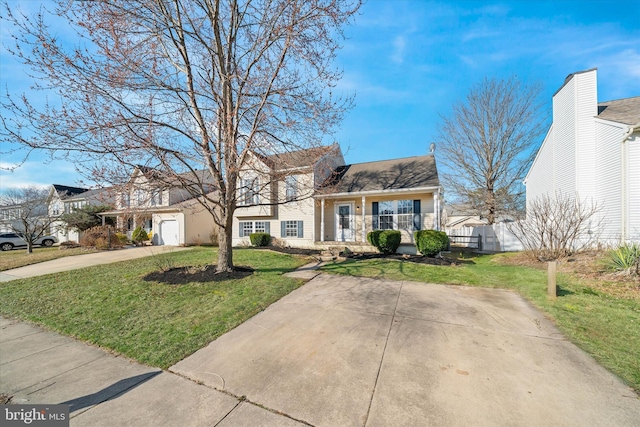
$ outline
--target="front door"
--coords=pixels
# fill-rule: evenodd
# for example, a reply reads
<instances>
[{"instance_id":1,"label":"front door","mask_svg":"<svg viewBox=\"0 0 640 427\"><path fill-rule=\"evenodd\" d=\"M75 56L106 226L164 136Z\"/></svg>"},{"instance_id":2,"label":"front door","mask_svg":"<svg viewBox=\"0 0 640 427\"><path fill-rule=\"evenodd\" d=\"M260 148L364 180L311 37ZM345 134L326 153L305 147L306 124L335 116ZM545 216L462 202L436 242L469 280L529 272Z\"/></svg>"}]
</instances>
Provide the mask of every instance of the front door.
<instances>
[{"instance_id":1,"label":"front door","mask_svg":"<svg viewBox=\"0 0 640 427\"><path fill-rule=\"evenodd\" d=\"M353 203L342 203L336 205L336 241L354 241L355 235L354 225L355 223L353 215Z\"/></svg>"}]
</instances>

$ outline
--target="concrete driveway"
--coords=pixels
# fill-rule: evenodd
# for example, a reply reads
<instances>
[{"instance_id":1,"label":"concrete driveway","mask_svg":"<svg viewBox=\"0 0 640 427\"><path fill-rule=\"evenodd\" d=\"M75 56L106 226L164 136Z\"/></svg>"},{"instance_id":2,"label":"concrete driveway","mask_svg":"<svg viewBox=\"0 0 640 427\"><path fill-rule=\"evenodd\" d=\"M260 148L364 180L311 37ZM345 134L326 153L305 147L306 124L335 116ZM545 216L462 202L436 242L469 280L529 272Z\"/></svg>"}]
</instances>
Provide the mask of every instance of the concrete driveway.
<instances>
[{"instance_id":1,"label":"concrete driveway","mask_svg":"<svg viewBox=\"0 0 640 427\"><path fill-rule=\"evenodd\" d=\"M189 250L191 248L185 247L161 246L148 246L144 247L129 247L117 250L105 251L82 255L70 256L56 259L0 272L0 282L4 282L24 278L40 276L47 274L84 268L97 265L106 264L154 255L169 251Z\"/></svg>"},{"instance_id":2,"label":"concrete driveway","mask_svg":"<svg viewBox=\"0 0 640 427\"><path fill-rule=\"evenodd\" d=\"M546 318L518 295L511 291L320 275L266 310L172 367L171 371L248 401L294 420L317 426L449 426L472 425L580 426L637 426L640 419L640 401L637 395L583 352L566 340ZM225 420L232 422L233 412Z\"/></svg>"}]
</instances>

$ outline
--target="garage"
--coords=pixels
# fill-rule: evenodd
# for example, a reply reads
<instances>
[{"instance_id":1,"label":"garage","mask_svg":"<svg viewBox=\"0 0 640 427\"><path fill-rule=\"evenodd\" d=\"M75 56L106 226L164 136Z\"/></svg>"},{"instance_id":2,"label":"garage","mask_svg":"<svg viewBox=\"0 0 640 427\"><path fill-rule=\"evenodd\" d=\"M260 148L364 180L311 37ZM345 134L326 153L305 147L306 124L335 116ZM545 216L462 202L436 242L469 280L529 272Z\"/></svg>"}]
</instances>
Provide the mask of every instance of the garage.
<instances>
[{"instance_id":1,"label":"garage","mask_svg":"<svg viewBox=\"0 0 640 427\"><path fill-rule=\"evenodd\" d=\"M161 245L179 246L179 229L177 220L163 220L160 224L159 231L159 235L158 244Z\"/></svg>"}]
</instances>

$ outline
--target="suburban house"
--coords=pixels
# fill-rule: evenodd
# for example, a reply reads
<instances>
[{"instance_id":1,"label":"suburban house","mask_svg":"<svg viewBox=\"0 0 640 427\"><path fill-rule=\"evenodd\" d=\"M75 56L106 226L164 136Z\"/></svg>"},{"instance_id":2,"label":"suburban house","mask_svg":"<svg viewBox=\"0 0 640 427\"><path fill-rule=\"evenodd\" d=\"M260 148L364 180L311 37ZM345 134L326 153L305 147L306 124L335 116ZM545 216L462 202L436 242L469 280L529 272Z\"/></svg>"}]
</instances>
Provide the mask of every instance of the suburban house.
<instances>
[{"instance_id":1,"label":"suburban house","mask_svg":"<svg viewBox=\"0 0 640 427\"><path fill-rule=\"evenodd\" d=\"M413 251L413 232L422 229L439 229L441 209L440 196L442 192L433 155L346 165L339 144L297 151L273 156L261 156L256 154L249 170L241 174L239 186L239 204L234 216L233 231L233 245L248 245L251 232L266 232L275 237L277 243L292 247L323 248L334 246L367 246L366 233L376 229L395 229L401 231L405 251Z\"/></svg>"},{"instance_id":2,"label":"suburban house","mask_svg":"<svg viewBox=\"0 0 640 427\"><path fill-rule=\"evenodd\" d=\"M182 183L174 182L169 178L165 178L158 170L143 166L137 166L132 173L128 182L122 186L115 196L115 209L100 214L103 218L108 217L116 218L117 228L126 232L130 238L136 227L141 227L152 234L152 242L157 245L185 245L205 243L210 243L214 234L211 214L191 194ZM206 184L201 188L207 193L213 192L213 185Z\"/></svg>"},{"instance_id":3,"label":"suburban house","mask_svg":"<svg viewBox=\"0 0 640 427\"><path fill-rule=\"evenodd\" d=\"M527 206L535 199L545 194L552 196L559 194L580 198L588 203L596 204L600 208L599 217L595 222L601 224L599 230L593 230L601 242L640 241L640 96L598 103L597 97L597 69L570 74L562 86L553 96L553 122L525 179Z\"/></svg>"},{"instance_id":4,"label":"suburban house","mask_svg":"<svg viewBox=\"0 0 640 427\"><path fill-rule=\"evenodd\" d=\"M90 190L88 189L53 184L50 189L47 200L48 212L49 216L53 218L59 218L63 215L73 212L76 209L84 207L88 205L113 205L114 201L114 196L111 188ZM78 242L80 238L80 233L75 230L67 229L66 223L59 219L51 223L51 235L55 236L59 242L69 241L69 240Z\"/></svg>"}]
</instances>

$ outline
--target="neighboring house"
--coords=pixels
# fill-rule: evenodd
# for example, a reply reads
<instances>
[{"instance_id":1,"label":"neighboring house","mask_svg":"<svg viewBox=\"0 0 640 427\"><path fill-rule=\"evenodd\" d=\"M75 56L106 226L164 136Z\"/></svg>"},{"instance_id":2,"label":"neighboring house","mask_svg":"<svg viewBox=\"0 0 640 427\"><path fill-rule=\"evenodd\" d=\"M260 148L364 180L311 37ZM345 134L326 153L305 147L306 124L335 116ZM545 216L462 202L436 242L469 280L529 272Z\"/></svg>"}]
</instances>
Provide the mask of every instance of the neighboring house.
<instances>
[{"instance_id":1,"label":"neighboring house","mask_svg":"<svg viewBox=\"0 0 640 427\"><path fill-rule=\"evenodd\" d=\"M213 231L213 221L210 213L184 188L176 182L172 184L170 179L164 179L157 170L143 166L136 166L128 182L115 197L116 210L100 213L104 217L115 217L118 229L126 232L129 237L138 226L152 233L152 243L159 245L185 245L211 242ZM213 185L207 185L203 190L213 192Z\"/></svg>"},{"instance_id":2,"label":"neighboring house","mask_svg":"<svg viewBox=\"0 0 640 427\"><path fill-rule=\"evenodd\" d=\"M59 218L65 214L71 213L76 209L84 207L88 205L114 205L114 195L111 188L97 189L90 190L88 189L52 184L47 201L49 216ZM66 223L61 220L55 220L51 226L51 235L57 237L60 242L69 241L69 240L78 242L80 238L78 231L67 229Z\"/></svg>"},{"instance_id":3,"label":"neighboring house","mask_svg":"<svg viewBox=\"0 0 640 427\"><path fill-rule=\"evenodd\" d=\"M446 232L450 232L448 231L466 227L469 228L477 227L486 225L489 223L486 219L479 216L471 213L451 211L451 212L446 214L446 218L444 228Z\"/></svg>"},{"instance_id":4,"label":"neighboring house","mask_svg":"<svg viewBox=\"0 0 640 427\"><path fill-rule=\"evenodd\" d=\"M433 155L346 165L339 146L335 144L331 146L298 151L274 156L255 156L256 163L250 168L261 172L247 172L241 175L239 205L234 215L233 245L249 244L248 234L259 231L268 232L283 244L293 247L324 247L334 245L366 245L366 233L376 229L394 229L402 231L402 243L413 244L413 232L420 229L439 229L441 208L440 203L441 189ZM263 181L271 183L266 187L259 184Z\"/></svg>"},{"instance_id":5,"label":"neighboring house","mask_svg":"<svg viewBox=\"0 0 640 427\"><path fill-rule=\"evenodd\" d=\"M587 202L597 204L600 208L599 217L594 223L601 223L601 229L594 231L602 242L610 242L635 240L640 242L640 96L636 97L597 103L597 69L570 74L562 86L553 96L553 122L525 179L527 204L545 194L552 196L558 193L579 197Z\"/></svg>"}]
</instances>

